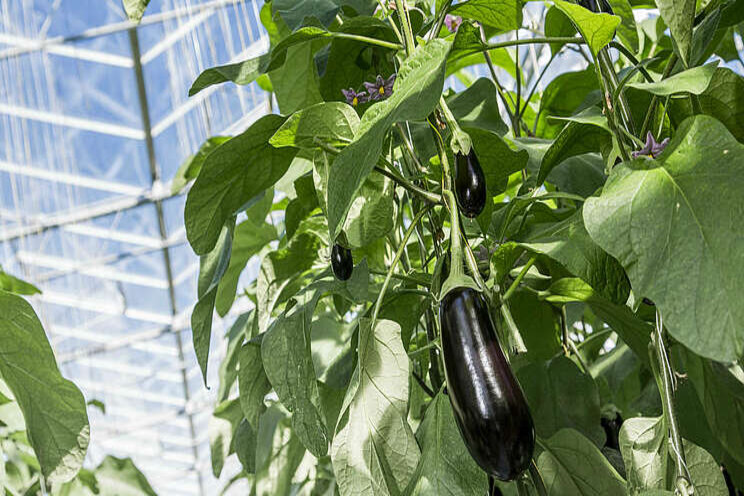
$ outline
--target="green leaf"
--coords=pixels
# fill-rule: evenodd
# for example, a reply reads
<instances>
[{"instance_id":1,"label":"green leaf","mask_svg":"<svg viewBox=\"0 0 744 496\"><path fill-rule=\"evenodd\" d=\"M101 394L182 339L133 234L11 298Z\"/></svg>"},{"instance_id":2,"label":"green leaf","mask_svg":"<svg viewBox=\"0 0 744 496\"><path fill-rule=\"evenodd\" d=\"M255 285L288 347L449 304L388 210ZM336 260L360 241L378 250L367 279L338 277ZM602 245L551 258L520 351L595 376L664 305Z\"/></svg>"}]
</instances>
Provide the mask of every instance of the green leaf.
<instances>
[{"instance_id":1,"label":"green leaf","mask_svg":"<svg viewBox=\"0 0 744 496\"><path fill-rule=\"evenodd\" d=\"M321 295L318 291L311 291L297 298L296 305L275 320L264 335L261 346L261 354L266 375L282 403L292 414L292 423L293 429L305 447L317 457L324 456L327 452L329 439L322 410L311 350L311 323L316 304Z\"/></svg>"},{"instance_id":2,"label":"green leaf","mask_svg":"<svg viewBox=\"0 0 744 496\"><path fill-rule=\"evenodd\" d=\"M611 7L614 13L621 18L621 22L617 28L617 35L621 42L634 53L637 53L639 48L639 40L638 29L636 25L631 3L627 0L608 0Z\"/></svg>"},{"instance_id":3,"label":"green leaf","mask_svg":"<svg viewBox=\"0 0 744 496\"><path fill-rule=\"evenodd\" d=\"M744 188L744 146L736 142L721 123L709 117L697 116L682 123L673 139L658 161L638 160L615 167L600 197L588 199L584 207L584 220L589 234L601 247L617 258L625 268L636 297L647 296L660 308L666 326L673 337L697 353L717 360L730 361L738 359L744 351L744 307L738 303L744 299L744 267L732 258L744 233L738 219L744 212L736 199Z\"/></svg>"},{"instance_id":4,"label":"green leaf","mask_svg":"<svg viewBox=\"0 0 744 496\"><path fill-rule=\"evenodd\" d=\"M641 90L647 91L656 95L665 96L685 92L699 95L707 89L716 71L719 62L715 61L706 65L692 68L676 74L666 79L651 83L645 82L636 82L628 83L627 86Z\"/></svg>"},{"instance_id":5,"label":"green leaf","mask_svg":"<svg viewBox=\"0 0 744 496\"><path fill-rule=\"evenodd\" d=\"M302 286L303 281L300 276L310 268L319 255L321 244L320 239L310 234L296 234L285 248L269 253L262 262L257 280L258 310L259 328L262 332L267 329L272 313L276 305L298 291Z\"/></svg>"},{"instance_id":6,"label":"green leaf","mask_svg":"<svg viewBox=\"0 0 744 496\"><path fill-rule=\"evenodd\" d=\"M238 399L232 399L221 403L217 405L209 422L210 455L213 475L219 478L227 458L230 454L234 452L233 435L242 419L243 416Z\"/></svg>"},{"instance_id":7,"label":"green leaf","mask_svg":"<svg viewBox=\"0 0 744 496\"><path fill-rule=\"evenodd\" d=\"M636 494L646 489L664 489L668 463L668 441L667 428L663 417L636 417L624 421L619 434L619 444L625 465L628 484L629 494Z\"/></svg>"},{"instance_id":8,"label":"green leaf","mask_svg":"<svg viewBox=\"0 0 744 496\"><path fill-rule=\"evenodd\" d=\"M198 151L193 155L189 156L182 164L177 171L171 183L171 193L175 195L181 191L189 182L197 177L207 156L219 146L230 139L230 137L222 136L216 136L207 139L200 147Z\"/></svg>"},{"instance_id":9,"label":"green leaf","mask_svg":"<svg viewBox=\"0 0 744 496\"><path fill-rule=\"evenodd\" d=\"M296 112L290 116L269 141L272 146L277 147L291 146L299 148L318 148L318 141L324 144L335 146L344 145L352 140L359 126L359 118L355 110L350 105L340 102L328 102L318 104Z\"/></svg>"},{"instance_id":10,"label":"green leaf","mask_svg":"<svg viewBox=\"0 0 744 496\"><path fill-rule=\"evenodd\" d=\"M295 29L302 24L305 19L311 17L315 17L324 25L329 25L334 19L339 10L342 5L348 5L354 8L357 13L363 15L371 15L375 8L376 2L369 0L274 0L272 3L272 11L281 15L284 20L291 29Z\"/></svg>"},{"instance_id":11,"label":"green leaf","mask_svg":"<svg viewBox=\"0 0 744 496\"><path fill-rule=\"evenodd\" d=\"M318 75L314 55L316 48L313 43L304 43L299 45L292 46L287 50L286 61L283 66L270 72L269 75L280 112L286 115L323 101L320 93Z\"/></svg>"},{"instance_id":12,"label":"green leaf","mask_svg":"<svg viewBox=\"0 0 744 496\"><path fill-rule=\"evenodd\" d=\"M552 6L547 9L544 24L544 33L546 37L560 37L575 36L577 31L570 19L556 6ZM556 55L566 43L554 42L550 44L551 55Z\"/></svg>"},{"instance_id":13,"label":"green leaf","mask_svg":"<svg viewBox=\"0 0 744 496\"><path fill-rule=\"evenodd\" d=\"M12 393L25 418L28 441L33 448L45 479L51 482L64 482L70 480L81 468L89 442L89 425L84 397L75 385L61 376L55 358L42 326L31 305L19 296L0 290L0 374Z\"/></svg>"},{"instance_id":14,"label":"green leaf","mask_svg":"<svg viewBox=\"0 0 744 496\"><path fill-rule=\"evenodd\" d=\"M289 148L277 149L268 144L268 140L284 122L284 118L271 114L263 117L254 123L248 130L224 143L207 156L201 171L187 197L184 214L187 237L196 254L206 254L213 249L222 227L229 218L237 212L251 199L273 185L287 170L296 150Z\"/></svg>"},{"instance_id":15,"label":"green leaf","mask_svg":"<svg viewBox=\"0 0 744 496\"><path fill-rule=\"evenodd\" d=\"M0 267L0 290L19 295L28 295L39 294L42 292L37 287L27 282L13 276L5 272Z\"/></svg>"},{"instance_id":16,"label":"green leaf","mask_svg":"<svg viewBox=\"0 0 744 496\"><path fill-rule=\"evenodd\" d=\"M373 330L369 319L362 319L360 323L359 340L359 360L346 396L332 445L331 456L341 496L380 496L400 494L410 483L420 458L419 448L407 420L407 411L409 380L409 361L400 338L400 328L396 323L385 320L378 320Z\"/></svg>"},{"instance_id":17,"label":"green leaf","mask_svg":"<svg viewBox=\"0 0 744 496\"><path fill-rule=\"evenodd\" d=\"M479 22L486 26L501 32L511 31L521 27L523 18L522 13L522 2L519 0L470 0L457 4L450 10L451 14L459 16L465 19L471 19Z\"/></svg>"},{"instance_id":18,"label":"green leaf","mask_svg":"<svg viewBox=\"0 0 744 496\"><path fill-rule=\"evenodd\" d=\"M401 67L395 82L393 95L386 100L372 105L363 116L358 134L354 142L345 148L336 158L331 168L331 176L335 179L328 186L328 220L330 233L333 240L338 235L351 206L365 179L377 162L386 133L394 123L405 120L422 120L437 106L444 80L444 64L450 43L436 38L425 45L418 46L413 54L407 58Z\"/></svg>"},{"instance_id":19,"label":"green leaf","mask_svg":"<svg viewBox=\"0 0 744 496\"><path fill-rule=\"evenodd\" d=\"M696 6L696 0L656 0L660 15L670 30L674 43L675 49L686 67L688 66L690 59L694 21Z\"/></svg>"},{"instance_id":20,"label":"green leaf","mask_svg":"<svg viewBox=\"0 0 744 496\"><path fill-rule=\"evenodd\" d=\"M548 490L547 496L563 496L567 495L584 496L626 496L625 482L593 443L572 429L562 429L549 439L540 443L544 450L538 457L537 466Z\"/></svg>"},{"instance_id":21,"label":"green leaf","mask_svg":"<svg viewBox=\"0 0 744 496\"><path fill-rule=\"evenodd\" d=\"M125 458L123 459L108 455L104 459L95 470L95 477L97 480L99 489L101 495L114 494L118 496L156 496L155 492L144 475L135 465L131 458Z\"/></svg>"},{"instance_id":22,"label":"green leaf","mask_svg":"<svg viewBox=\"0 0 744 496\"><path fill-rule=\"evenodd\" d=\"M744 142L744 78L728 68L717 68L709 86L699 97L700 104L704 113L714 117L723 123L739 142Z\"/></svg>"},{"instance_id":23,"label":"green leaf","mask_svg":"<svg viewBox=\"0 0 744 496\"><path fill-rule=\"evenodd\" d=\"M591 51L595 58L600 50L612 41L616 30L621 21L620 17L604 13L594 13L584 7L561 0L555 0L555 6L561 10L574 24L582 36L586 41Z\"/></svg>"},{"instance_id":24,"label":"green leaf","mask_svg":"<svg viewBox=\"0 0 744 496\"><path fill-rule=\"evenodd\" d=\"M464 128L477 128L481 130L490 131L502 137L509 130L502 119L499 108L497 90L491 79L487 78L480 78L462 92L452 96L447 102L450 109L460 125Z\"/></svg>"},{"instance_id":25,"label":"green leaf","mask_svg":"<svg viewBox=\"0 0 744 496\"><path fill-rule=\"evenodd\" d=\"M319 203L314 184L314 179L311 173L302 176L295 180L293 185L297 196L288 203L285 212L285 231L287 239L291 239L303 220L307 219L308 215L313 213L319 208Z\"/></svg>"},{"instance_id":26,"label":"green leaf","mask_svg":"<svg viewBox=\"0 0 744 496\"><path fill-rule=\"evenodd\" d=\"M580 71L565 72L555 77L546 87L541 97L538 123L536 134L541 137L550 138L555 137L566 123L558 120L550 120L549 117L568 117L575 113L585 102L591 93L598 90L598 84L595 71L591 68ZM564 18L563 14L556 10Z\"/></svg>"},{"instance_id":27,"label":"green leaf","mask_svg":"<svg viewBox=\"0 0 744 496\"><path fill-rule=\"evenodd\" d=\"M260 471L256 472L254 494L262 496L290 496L292 488L292 480L305 454L305 450L302 444L294 433L290 425L289 420L285 418L280 420L272 434L270 451Z\"/></svg>"},{"instance_id":28,"label":"green leaf","mask_svg":"<svg viewBox=\"0 0 744 496\"><path fill-rule=\"evenodd\" d=\"M189 89L188 96L192 96L196 94L200 91L210 86L230 81L236 84L242 85L246 85L256 80L261 74L265 73L266 69L271 61L271 54L267 53L250 59L234 63L209 68L200 73Z\"/></svg>"},{"instance_id":29,"label":"green leaf","mask_svg":"<svg viewBox=\"0 0 744 496\"><path fill-rule=\"evenodd\" d=\"M644 363L648 363L648 345L653 328L634 314L627 306L613 303L598 295L587 283L577 278L563 278L553 283L548 291L550 295L545 298L549 301L560 303L575 301L582 301L587 303L595 314L612 328L637 355Z\"/></svg>"},{"instance_id":30,"label":"green leaf","mask_svg":"<svg viewBox=\"0 0 744 496\"><path fill-rule=\"evenodd\" d=\"M573 117L559 134L543 156L537 179L537 186L542 185L552 169L568 158L583 154L600 150L604 144L610 139L610 134L606 127L606 120L600 115L598 110L593 107Z\"/></svg>"},{"instance_id":31,"label":"green leaf","mask_svg":"<svg viewBox=\"0 0 744 496\"><path fill-rule=\"evenodd\" d=\"M728 489L719 464L706 450L688 441L683 439L683 446L685 453L685 459L689 473L694 485L696 495L703 496L718 496L727 494Z\"/></svg>"},{"instance_id":32,"label":"green leaf","mask_svg":"<svg viewBox=\"0 0 744 496\"><path fill-rule=\"evenodd\" d=\"M472 459L458 431L448 397L440 392L428 406L424 419L417 432L417 438L422 449L422 453L416 473L417 482L411 494L414 496L435 494L440 495L449 494L465 496L481 496L487 492L487 476Z\"/></svg>"},{"instance_id":33,"label":"green leaf","mask_svg":"<svg viewBox=\"0 0 744 496\"><path fill-rule=\"evenodd\" d=\"M525 354L529 361L540 360L548 360L561 351L560 331L555 312L552 305L540 300L531 292L524 290L517 290L509 301L509 307L514 321L522 337L527 350Z\"/></svg>"},{"instance_id":34,"label":"green leaf","mask_svg":"<svg viewBox=\"0 0 744 496\"><path fill-rule=\"evenodd\" d=\"M519 369L517 375L526 397L533 417L537 436L546 439L552 436L562 429L567 428L576 429L599 447L604 445L605 435L600 423L600 400L596 384L590 375L582 373L574 362L562 355L550 361L532 363Z\"/></svg>"},{"instance_id":35,"label":"green leaf","mask_svg":"<svg viewBox=\"0 0 744 496\"><path fill-rule=\"evenodd\" d=\"M594 243L585 228L581 208L566 220L543 227L538 226L529 233L521 245L530 250L547 256L559 263L572 274L582 279L595 289L599 294L612 302L623 305L627 300L630 288L625 272L619 262Z\"/></svg>"},{"instance_id":36,"label":"green leaf","mask_svg":"<svg viewBox=\"0 0 744 496\"><path fill-rule=\"evenodd\" d=\"M259 417L265 411L264 397L269 393L271 386L265 373L261 355L261 346L254 343L248 342L242 345L239 354L239 368L238 375L239 397L240 406L244 417L250 424L254 430L258 430Z\"/></svg>"},{"instance_id":37,"label":"green leaf","mask_svg":"<svg viewBox=\"0 0 744 496\"><path fill-rule=\"evenodd\" d=\"M246 329L250 324L252 312L248 312L238 317L225 334L225 341L227 341L227 348L224 356L220 364L218 375L219 375L219 387L217 393L217 402L220 403L228 399L232 388L237 379L239 358L239 352L244 340L247 336Z\"/></svg>"},{"instance_id":38,"label":"green leaf","mask_svg":"<svg viewBox=\"0 0 744 496\"><path fill-rule=\"evenodd\" d=\"M365 180L353 201L343 225L343 230L346 234L347 243L352 248L362 248L384 236L392 230L395 224L394 183L389 179L379 174L371 174ZM328 155L324 153L317 153L314 165L314 180L316 190L321 197L321 207L327 211L326 203L328 184L335 182L329 180L332 169L332 164L327 163Z\"/></svg>"},{"instance_id":39,"label":"green leaf","mask_svg":"<svg viewBox=\"0 0 744 496\"><path fill-rule=\"evenodd\" d=\"M208 359L210 347L212 322L218 286L228 266L231 254L232 236L234 225L234 219L222 228L218 241L210 253L200 256L200 271L198 283L198 300L192 312L191 319L192 337L194 349L206 386Z\"/></svg>"},{"instance_id":40,"label":"green leaf","mask_svg":"<svg viewBox=\"0 0 744 496\"><path fill-rule=\"evenodd\" d=\"M263 199L246 210L247 218L236 227L233 236L231 253L228 266L220 280L216 295L215 307L219 315L223 317L228 313L234 301L240 276L249 260L268 244L272 240L276 239L277 235L275 227L265 221L266 216L273 200L273 192L269 190Z\"/></svg>"},{"instance_id":41,"label":"green leaf","mask_svg":"<svg viewBox=\"0 0 744 496\"><path fill-rule=\"evenodd\" d=\"M563 161L558 165L553 168L546 178L547 182L554 185L560 191L576 194L582 197L587 198L596 192L599 188L603 186L607 178L604 172L604 163L600 154L590 153L569 158Z\"/></svg>"},{"instance_id":42,"label":"green leaf","mask_svg":"<svg viewBox=\"0 0 744 496\"><path fill-rule=\"evenodd\" d=\"M151 0L121 0L126 14L130 21L137 23L139 23L143 16L144 12L150 1Z\"/></svg>"},{"instance_id":43,"label":"green leaf","mask_svg":"<svg viewBox=\"0 0 744 496\"><path fill-rule=\"evenodd\" d=\"M249 422L243 419L237 427L234 438L235 451L244 471L249 474L255 473L256 455L256 432Z\"/></svg>"},{"instance_id":44,"label":"green leaf","mask_svg":"<svg viewBox=\"0 0 744 496\"><path fill-rule=\"evenodd\" d=\"M682 350L687 374L694 386L704 410L711 431L715 437L734 459L740 464L744 463L744 383L721 363L704 359L686 350Z\"/></svg>"}]
</instances>

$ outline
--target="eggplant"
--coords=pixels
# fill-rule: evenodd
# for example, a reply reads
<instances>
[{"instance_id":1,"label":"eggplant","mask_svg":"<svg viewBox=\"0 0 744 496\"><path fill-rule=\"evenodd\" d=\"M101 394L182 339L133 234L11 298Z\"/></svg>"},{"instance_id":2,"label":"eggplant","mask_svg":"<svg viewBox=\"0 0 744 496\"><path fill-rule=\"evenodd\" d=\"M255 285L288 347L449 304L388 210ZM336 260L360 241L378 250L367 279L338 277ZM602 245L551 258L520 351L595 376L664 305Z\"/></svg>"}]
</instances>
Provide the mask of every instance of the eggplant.
<instances>
[{"instance_id":1,"label":"eggplant","mask_svg":"<svg viewBox=\"0 0 744 496\"><path fill-rule=\"evenodd\" d=\"M503 481L513 480L528 468L532 458L535 442L534 424L524 395L501 348L490 317L488 306L482 294L471 288L458 287L448 292L441 301L439 309L443 355L449 397L460 433L472 457L485 472Z\"/></svg>"},{"instance_id":2,"label":"eggplant","mask_svg":"<svg viewBox=\"0 0 744 496\"><path fill-rule=\"evenodd\" d=\"M347 280L351 277L353 269L353 258L350 250L337 243L332 247L331 256L331 265L333 273L337 279L343 281Z\"/></svg>"},{"instance_id":3,"label":"eggplant","mask_svg":"<svg viewBox=\"0 0 744 496\"><path fill-rule=\"evenodd\" d=\"M619 432L623 422L622 416L617 412L614 418L601 417L601 423L606 435L605 447L612 448L618 450L620 449L619 444Z\"/></svg>"},{"instance_id":4,"label":"eggplant","mask_svg":"<svg viewBox=\"0 0 744 496\"><path fill-rule=\"evenodd\" d=\"M485 175L473 150L466 156L460 153L456 154L455 187L456 198L460 210L466 217L471 218L477 217L482 211L485 205L487 193Z\"/></svg>"},{"instance_id":5,"label":"eggplant","mask_svg":"<svg viewBox=\"0 0 744 496\"><path fill-rule=\"evenodd\" d=\"M579 4L585 8L595 13L603 13L614 14L613 10L611 6L607 0L580 0Z\"/></svg>"}]
</instances>

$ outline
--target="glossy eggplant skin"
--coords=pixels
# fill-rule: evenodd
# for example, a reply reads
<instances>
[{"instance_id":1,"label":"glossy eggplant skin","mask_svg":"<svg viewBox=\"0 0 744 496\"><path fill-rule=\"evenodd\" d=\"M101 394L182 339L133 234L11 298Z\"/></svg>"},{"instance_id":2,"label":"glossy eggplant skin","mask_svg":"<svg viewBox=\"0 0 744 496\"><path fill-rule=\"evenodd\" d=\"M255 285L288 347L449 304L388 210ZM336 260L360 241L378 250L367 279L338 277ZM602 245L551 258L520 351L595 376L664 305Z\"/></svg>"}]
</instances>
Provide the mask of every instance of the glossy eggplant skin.
<instances>
[{"instance_id":1,"label":"glossy eggplant skin","mask_svg":"<svg viewBox=\"0 0 744 496\"><path fill-rule=\"evenodd\" d=\"M599 13L603 12L605 13L614 14L613 10L611 6L607 0L580 0L579 4L582 6L595 13Z\"/></svg>"},{"instance_id":2,"label":"glossy eggplant skin","mask_svg":"<svg viewBox=\"0 0 744 496\"><path fill-rule=\"evenodd\" d=\"M478 216L484 208L487 196L485 175L477 158L472 149L469 154L465 155L458 153L455 159L456 163L455 180L455 190L457 202L461 212L468 218L473 218Z\"/></svg>"},{"instance_id":3,"label":"glossy eggplant skin","mask_svg":"<svg viewBox=\"0 0 744 496\"><path fill-rule=\"evenodd\" d=\"M513 480L528 468L533 454L535 442L534 424L524 395L499 344L484 297L473 288L457 288L448 292L440 303L439 314L441 326L441 336L448 394L461 435L471 455L485 472L503 481Z\"/></svg>"},{"instance_id":4,"label":"glossy eggplant skin","mask_svg":"<svg viewBox=\"0 0 744 496\"><path fill-rule=\"evenodd\" d=\"M333 273L337 279L343 281L347 280L351 277L353 269L353 258L350 250L338 244L334 244L331 253L331 265Z\"/></svg>"}]
</instances>

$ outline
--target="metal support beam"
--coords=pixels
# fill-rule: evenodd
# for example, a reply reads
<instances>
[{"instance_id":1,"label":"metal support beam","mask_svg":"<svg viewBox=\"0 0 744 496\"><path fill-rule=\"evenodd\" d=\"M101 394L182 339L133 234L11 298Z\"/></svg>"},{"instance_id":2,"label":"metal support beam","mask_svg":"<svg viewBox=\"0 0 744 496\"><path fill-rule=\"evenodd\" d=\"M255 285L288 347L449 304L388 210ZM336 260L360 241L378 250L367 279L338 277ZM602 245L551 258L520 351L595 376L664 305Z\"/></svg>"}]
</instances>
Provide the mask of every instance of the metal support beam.
<instances>
[{"instance_id":1,"label":"metal support beam","mask_svg":"<svg viewBox=\"0 0 744 496\"><path fill-rule=\"evenodd\" d=\"M148 102L137 30L133 28L128 31L133 59L135 63L135 73L140 104L144 131L152 182L153 186L160 183L160 175L156 160ZM154 205L157 213L160 236L164 246L162 250L167 280L169 286L168 290L172 317L175 318L178 313L175 294L175 286L173 280L173 274L169 248L165 246L168 238L162 205L161 201L155 200ZM181 333L176 333L175 338L182 371L182 381L185 403L190 402L189 384L185 369L184 347ZM189 423L189 431L193 442L197 439L193 416L189 411L187 415ZM200 495L204 496L204 485L200 471L197 477ZM195 442L192 449L195 466L199 459L198 447Z\"/></svg>"}]
</instances>

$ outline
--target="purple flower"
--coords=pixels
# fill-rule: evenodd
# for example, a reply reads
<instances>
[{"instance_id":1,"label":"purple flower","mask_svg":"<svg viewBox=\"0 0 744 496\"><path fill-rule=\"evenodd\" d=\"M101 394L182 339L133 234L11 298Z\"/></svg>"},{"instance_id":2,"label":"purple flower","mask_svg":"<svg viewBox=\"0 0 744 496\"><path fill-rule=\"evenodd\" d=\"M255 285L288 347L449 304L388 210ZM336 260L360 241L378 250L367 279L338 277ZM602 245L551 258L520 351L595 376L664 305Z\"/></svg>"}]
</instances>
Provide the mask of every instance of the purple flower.
<instances>
[{"instance_id":1,"label":"purple flower","mask_svg":"<svg viewBox=\"0 0 744 496\"><path fill-rule=\"evenodd\" d=\"M449 31L452 33L456 32L462 21L462 18L458 16L454 16L449 14L447 14L445 18L444 23Z\"/></svg>"},{"instance_id":2,"label":"purple flower","mask_svg":"<svg viewBox=\"0 0 744 496\"><path fill-rule=\"evenodd\" d=\"M341 90L345 98L347 103L355 107L368 101L368 97L367 93L363 92L357 93L354 89L350 88L347 90L343 89Z\"/></svg>"},{"instance_id":3,"label":"purple flower","mask_svg":"<svg viewBox=\"0 0 744 496\"><path fill-rule=\"evenodd\" d=\"M654 138L650 130L647 134L646 141L644 146L641 150L632 152L633 158L637 158L642 156L646 156L651 158L655 158L659 156L669 143L669 138L666 138L659 143Z\"/></svg>"},{"instance_id":4,"label":"purple flower","mask_svg":"<svg viewBox=\"0 0 744 496\"><path fill-rule=\"evenodd\" d=\"M369 95L369 100L382 100L393 94L393 85L397 75L395 73L386 79L383 79L381 75L377 75L376 80L374 83L363 82L363 83L366 88Z\"/></svg>"}]
</instances>

